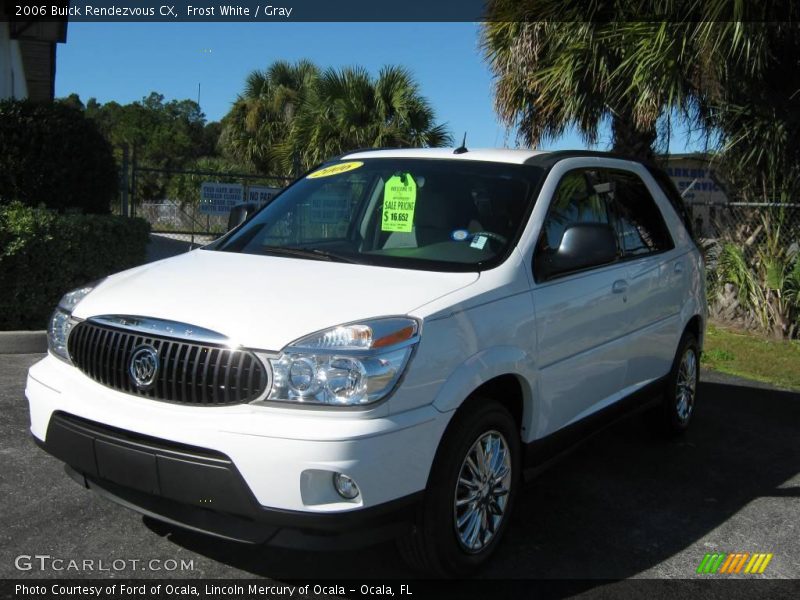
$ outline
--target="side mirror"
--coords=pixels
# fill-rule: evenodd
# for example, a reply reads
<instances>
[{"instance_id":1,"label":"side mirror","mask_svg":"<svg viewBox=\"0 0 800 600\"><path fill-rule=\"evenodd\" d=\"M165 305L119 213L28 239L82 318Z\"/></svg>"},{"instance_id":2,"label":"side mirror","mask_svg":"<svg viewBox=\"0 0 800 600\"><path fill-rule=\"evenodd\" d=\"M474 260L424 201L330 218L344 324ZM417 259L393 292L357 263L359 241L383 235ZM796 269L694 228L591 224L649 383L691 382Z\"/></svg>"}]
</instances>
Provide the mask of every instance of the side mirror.
<instances>
[{"instance_id":1,"label":"side mirror","mask_svg":"<svg viewBox=\"0 0 800 600\"><path fill-rule=\"evenodd\" d=\"M242 203L232 207L229 216L227 230L228 232L238 226L247 220L257 209L256 205L252 203Z\"/></svg>"},{"instance_id":2,"label":"side mirror","mask_svg":"<svg viewBox=\"0 0 800 600\"><path fill-rule=\"evenodd\" d=\"M567 273L614 262L617 257L617 246L616 237L611 226L604 224L584 223L570 226L565 230L559 247L555 252L538 257L537 260L544 260L539 270L544 279Z\"/></svg>"}]
</instances>

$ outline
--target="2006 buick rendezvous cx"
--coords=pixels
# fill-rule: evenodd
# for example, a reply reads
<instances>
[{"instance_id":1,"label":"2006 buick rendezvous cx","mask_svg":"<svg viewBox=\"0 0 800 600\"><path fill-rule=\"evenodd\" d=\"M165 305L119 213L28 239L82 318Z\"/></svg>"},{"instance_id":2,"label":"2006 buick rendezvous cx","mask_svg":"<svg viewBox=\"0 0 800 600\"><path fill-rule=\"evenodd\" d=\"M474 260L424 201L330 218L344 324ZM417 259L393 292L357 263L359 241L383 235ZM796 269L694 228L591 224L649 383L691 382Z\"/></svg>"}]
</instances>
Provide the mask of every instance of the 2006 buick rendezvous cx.
<instances>
[{"instance_id":1,"label":"2006 buick rendezvous cx","mask_svg":"<svg viewBox=\"0 0 800 600\"><path fill-rule=\"evenodd\" d=\"M331 161L294 183L254 217L205 248L110 276L64 295L49 326L49 355L30 369L27 387L33 434L40 446L66 463L73 478L111 499L156 518L226 538L298 546L343 547L398 535L402 552L415 565L443 573L467 572L490 557L507 527L524 469L535 466L563 442L624 409L651 403L664 430L683 431L692 417L705 318L702 258L693 241L681 199L662 172L639 163L598 153L428 149L357 152Z\"/></svg>"}]
</instances>

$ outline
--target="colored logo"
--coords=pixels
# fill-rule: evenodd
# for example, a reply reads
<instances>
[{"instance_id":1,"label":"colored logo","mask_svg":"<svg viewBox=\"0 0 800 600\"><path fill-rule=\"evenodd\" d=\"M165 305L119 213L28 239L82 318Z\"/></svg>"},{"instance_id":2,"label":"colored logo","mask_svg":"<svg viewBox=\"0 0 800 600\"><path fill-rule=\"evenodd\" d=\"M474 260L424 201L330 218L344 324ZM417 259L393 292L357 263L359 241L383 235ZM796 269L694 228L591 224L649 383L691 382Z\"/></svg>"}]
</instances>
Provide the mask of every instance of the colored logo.
<instances>
[{"instance_id":1,"label":"colored logo","mask_svg":"<svg viewBox=\"0 0 800 600\"><path fill-rule=\"evenodd\" d=\"M146 389L152 386L156 378L158 372L159 364L158 354L154 348L145 344L135 349L132 354L129 366L129 372L131 379L136 387L140 389Z\"/></svg>"},{"instance_id":2,"label":"colored logo","mask_svg":"<svg viewBox=\"0 0 800 600\"><path fill-rule=\"evenodd\" d=\"M735 574L739 573L754 574L759 574L764 572L773 557L773 553L745 553L710 553L705 555L697 569L697 574Z\"/></svg>"}]
</instances>

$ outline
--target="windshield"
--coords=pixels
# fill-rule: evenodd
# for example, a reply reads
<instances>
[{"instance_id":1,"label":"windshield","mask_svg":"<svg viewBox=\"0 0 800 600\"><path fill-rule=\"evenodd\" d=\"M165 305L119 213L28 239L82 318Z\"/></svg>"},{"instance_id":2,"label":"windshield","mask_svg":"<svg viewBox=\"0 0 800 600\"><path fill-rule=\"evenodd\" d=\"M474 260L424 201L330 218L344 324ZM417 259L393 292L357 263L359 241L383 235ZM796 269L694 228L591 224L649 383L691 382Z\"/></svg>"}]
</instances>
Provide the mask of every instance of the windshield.
<instances>
[{"instance_id":1,"label":"windshield","mask_svg":"<svg viewBox=\"0 0 800 600\"><path fill-rule=\"evenodd\" d=\"M381 158L330 163L299 180L240 228L213 246L214 250L252 254L281 255L318 260L328 260L414 269L449 271L479 271L499 264L510 253L530 212L533 188L540 180L542 171L539 167L463 160Z\"/></svg>"}]
</instances>

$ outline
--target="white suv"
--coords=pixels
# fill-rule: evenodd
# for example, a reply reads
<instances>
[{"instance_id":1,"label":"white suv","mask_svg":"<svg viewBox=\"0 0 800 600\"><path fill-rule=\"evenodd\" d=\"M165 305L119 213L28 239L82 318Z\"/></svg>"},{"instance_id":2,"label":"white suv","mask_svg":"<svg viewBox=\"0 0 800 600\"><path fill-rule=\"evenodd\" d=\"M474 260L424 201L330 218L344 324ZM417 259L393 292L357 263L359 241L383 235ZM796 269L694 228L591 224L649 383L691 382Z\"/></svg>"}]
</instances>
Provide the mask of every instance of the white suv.
<instances>
[{"instance_id":1,"label":"white suv","mask_svg":"<svg viewBox=\"0 0 800 600\"><path fill-rule=\"evenodd\" d=\"M600 153L509 150L417 149L356 152L333 160L295 182L266 207L208 247L114 275L65 295L49 324L49 355L30 369L26 390L35 440L68 465L68 472L84 486L152 517L225 538L289 546L339 548L398 536L402 553L416 566L448 574L466 573L490 557L506 529L523 474L628 409L652 406L665 431L685 430L693 413L706 310L703 264L679 196L663 173L641 163Z\"/></svg>"}]
</instances>

